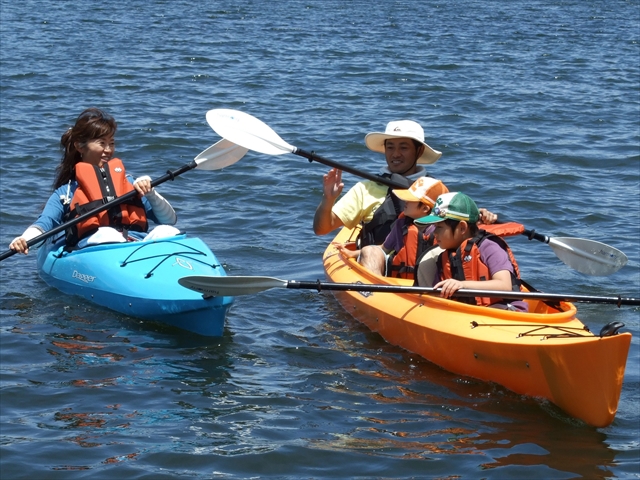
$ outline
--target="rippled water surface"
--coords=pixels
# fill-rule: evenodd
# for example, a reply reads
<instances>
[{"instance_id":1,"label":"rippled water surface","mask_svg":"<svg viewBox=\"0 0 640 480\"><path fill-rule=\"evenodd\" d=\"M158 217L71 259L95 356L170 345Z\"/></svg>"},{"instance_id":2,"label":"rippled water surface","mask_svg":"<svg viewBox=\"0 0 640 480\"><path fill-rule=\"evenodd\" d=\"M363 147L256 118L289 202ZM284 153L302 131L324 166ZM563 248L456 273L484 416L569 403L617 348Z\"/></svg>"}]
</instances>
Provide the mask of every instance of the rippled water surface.
<instances>
[{"instance_id":1,"label":"rippled water surface","mask_svg":"<svg viewBox=\"0 0 640 480\"><path fill-rule=\"evenodd\" d=\"M118 119L117 152L134 175L159 176L186 163L220 138L206 124L205 113L212 108L236 108L262 119L289 143L375 174L384 159L364 147L364 134L383 130L389 120L410 118L423 124L429 144L444 154L429 172L501 215L547 235L586 238L611 244L628 254L629 264L610 277L587 277L563 265L548 246L519 237L510 242L526 279L542 291L567 294L640 296L640 82L639 69L640 5L638 1L492 1L422 2L262 0L89 2L0 0L0 243L5 246L37 216L50 192L61 134L86 106L101 106ZM639 308L579 304L579 318L596 332L609 321L622 321L633 336L617 418L611 426L597 430L579 423L545 402L516 395L498 386L451 374L386 342L350 317L329 294L280 290L236 298L222 338L206 338L120 315L55 291L38 278L34 255L2 261L0 308L0 472L3 479L146 478L636 478L640 477ZM302 280L323 278L321 255L332 236L315 237L310 226L326 168L293 155L268 156L250 152L238 163L219 172L192 171L158 188L178 210L180 228L208 243L232 275L263 275ZM345 173L347 188L358 179Z\"/></svg>"}]
</instances>

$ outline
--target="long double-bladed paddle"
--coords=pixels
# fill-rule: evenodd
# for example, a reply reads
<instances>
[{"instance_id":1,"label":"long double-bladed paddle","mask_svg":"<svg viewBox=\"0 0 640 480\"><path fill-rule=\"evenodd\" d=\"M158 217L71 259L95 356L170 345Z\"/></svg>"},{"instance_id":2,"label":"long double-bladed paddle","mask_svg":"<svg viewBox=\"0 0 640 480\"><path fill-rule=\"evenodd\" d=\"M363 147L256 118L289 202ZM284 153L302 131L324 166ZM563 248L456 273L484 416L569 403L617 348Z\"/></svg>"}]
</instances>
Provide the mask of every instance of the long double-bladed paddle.
<instances>
[{"instance_id":1,"label":"long double-bladed paddle","mask_svg":"<svg viewBox=\"0 0 640 480\"><path fill-rule=\"evenodd\" d=\"M250 150L269 155L277 155L292 153L326 165L393 188L405 188L407 187L384 177L367 173L325 158L291 145L284 141L276 132L263 122L250 114L230 109L215 109L207 112L206 119L213 130L221 136ZM627 263L627 257L623 252L603 243L584 239L567 237L555 238L540 234L532 230L525 229L522 235L549 245L559 259L572 268L584 274L602 276L613 274Z\"/></svg>"},{"instance_id":2,"label":"long double-bladed paddle","mask_svg":"<svg viewBox=\"0 0 640 480\"><path fill-rule=\"evenodd\" d=\"M232 142L226 139L223 139L205 150L195 157L194 160L173 171L169 171L164 175L152 181L150 186L154 187L174 178L192 169L211 170L218 170L231 165L237 162L247 153L248 149ZM39 243L56 234L69 228L78 223L99 213L132 199L139 194L134 190L124 195L102 205L46 232L28 241L27 244L30 247ZM8 250L0 255L0 262L18 252L12 250Z\"/></svg>"},{"instance_id":3,"label":"long double-bladed paddle","mask_svg":"<svg viewBox=\"0 0 640 480\"><path fill-rule=\"evenodd\" d=\"M188 276L179 279L180 285L206 295L217 296L236 296L253 294L275 288L324 290L331 291L350 291L439 295L442 289L426 287L377 284L343 283L335 283L316 281L306 281L284 280L272 277L256 276ZM554 294L549 294L538 292L520 292L462 289L456 292L455 296L462 297L487 297L511 299L532 299L544 301L582 302L589 303L605 303L619 305L640 305L640 299L633 298Z\"/></svg>"}]
</instances>

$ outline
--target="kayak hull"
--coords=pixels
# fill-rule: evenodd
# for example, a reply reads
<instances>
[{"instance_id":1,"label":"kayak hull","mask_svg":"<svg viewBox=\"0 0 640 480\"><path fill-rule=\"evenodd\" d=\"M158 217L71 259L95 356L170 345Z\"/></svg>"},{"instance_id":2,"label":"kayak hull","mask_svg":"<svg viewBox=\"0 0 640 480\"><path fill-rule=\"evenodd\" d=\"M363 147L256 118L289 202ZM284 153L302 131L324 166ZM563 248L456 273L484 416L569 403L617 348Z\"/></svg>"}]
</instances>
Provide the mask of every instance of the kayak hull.
<instances>
[{"instance_id":1,"label":"kayak hull","mask_svg":"<svg viewBox=\"0 0 640 480\"><path fill-rule=\"evenodd\" d=\"M552 307L539 300L530 301L530 313L513 312L469 305L428 295L381 293L346 291L335 293L336 298L351 315L391 343L417 354L451 372L499 384L517 393L549 400L570 415L596 427L604 427L612 422L617 411L631 337L629 333L600 337L593 334L577 319L575 306L565 301ZM362 267L354 260L343 258L331 244L324 253L324 265L327 276L332 282L347 283L412 285L411 281L377 276ZM335 238L335 243L348 243L355 240L358 231L344 228Z\"/></svg>"},{"instance_id":2,"label":"kayak hull","mask_svg":"<svg viewBox=\"0 0 640 480\"><path fill-rule=\"evenodd\" d=\"M213 253L201 239L179 235L174 237L145 242L133 242L96 245L65 253L62 247L48 244L38 251L38 268L41 278L49 285L66 294L79 296L96 304L133 317L166 324L206 336L222 336L227 312L233 301L232 297L207 297L185 288L177 283L180 278L191 275L202 275L225 276L226 272Z\"/></svg>"}]
</instances>

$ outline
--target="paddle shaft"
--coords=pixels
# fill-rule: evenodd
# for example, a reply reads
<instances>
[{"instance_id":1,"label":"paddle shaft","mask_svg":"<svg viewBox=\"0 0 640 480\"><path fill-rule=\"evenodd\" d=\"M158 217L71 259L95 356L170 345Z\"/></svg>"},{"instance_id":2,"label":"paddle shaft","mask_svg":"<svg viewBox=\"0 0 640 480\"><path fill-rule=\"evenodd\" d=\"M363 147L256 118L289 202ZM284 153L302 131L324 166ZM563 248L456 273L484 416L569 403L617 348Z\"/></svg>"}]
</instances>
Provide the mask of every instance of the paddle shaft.
<instances>
[{"instance_id":1,"label":"paddle shaft","mask_svg":"<svg viewBox=\"0 0 640 480\"><path fill-rule=\"evenodd\" d=\"M535 232L535 229L529 230L525 229L522 233L522 235L525 235L530 240L534 239L543 243L549 244L551 238L545 235Z\"/></svg>"},{"instance_id":2,"label":"paddle shaft","mask_svg":"<svg viewBox=\"0 0 640 480\"><path fill-rule=\"evenodd\" d=\"M294 147L293 153L308 159L311 162L315 161L323 164L352 174L387 186L392 188L405 189L408 187L407 186L393 181L382 176L368 173L334 161L320 156L312 152L310 152Z\"/></svg>"},{"instance_id":3,"label":"paddle shaft","mask_svg":"<svg viewBox=\"0 0 640 480\"><path fill-rule=\"evenodd\" d=\"M275 288L323 290L332 291L347 291L440 295L441 289L430 287L408 286L384 284L338 283L315 281L288 281L273 277L257 276L195 276L184 277L178 280L182 286L212 296L234 296L254 294ZM526 292L461 289L455 293L454 297L482 297L512 299L528 299L544 301L580 302L595 303L606 303L619 305L640 305L640 299L632 298L577 295L550 294L539 292Z\"/></svg>"},{"instance_id":4,"label":"paddle shaft","mask_svg":"<svg viewBox=\"0 0 640 480\"><path fill-rule=\"evenodd\" d=\"M392 188L407 189L406 185L395 182L388 178L368 173L334 161L318 155L313 152L306 151L295 146L293 153L308 159L311 162L315 161L323 164L352 174L384 185ZM533 239L548 244L550 240L548 236L535 232L535 230L525 230L521 233L531 240Z\"/></svg>"},{"instance_id":5,"label":"paddle shaft","mask_svg":"<svg viewBox=\"0 0 640 480\"><path fill-rule=\"evenodd\" d=\"M27 244L30 247L43 241L50 237L75 225L78 223L96 215L101 212L123 203L132 199L139 194L135 189L125 194L67 222L52 229L28 241ZM195 160L186 164L174 171L169 171L164 175L152 181L150 186L154 187L174 178L196 167L198 164ZM1 261L17 253L16 251L10 249L0 255L0 261Z\"/></svg>"},{"instance_id":6,"label":"paddle shaft","mask_svg":"<svg viewBox=\"0 0 640 480\"><path fill-rule=\"evenodd\" d=\"M551 301L598 303L605 303L619 305L640 305L640 298L606 297L579 295L573 295L551 294L531 292L496 291L465 289L459 289L454 296L462 297L489 297L519 300L528 299ZM298 289L311 289L315 290L376 292L397 293L407 293L439 295L441 290L436 288L411 286L390 285L334 283L303 281L288 281L285 288Z\"/></svg>"},{"instance_id":7,"label":"paddle shaft","mask_svg":"<svg viewBox=\"0 0 640 480\"><path fill-rule=\"evenodd\" d=\"M311 152L294 147L293 153L307 159L311 162L315 161L321 163L330 167L339 169L352 174L387 186L393 188L406 189L407 187L388 178L378 175L374 175L339 163ZM536 232L535 229L531 230L525 229L521 234L531 240L535 240L548 244L554 239ZM555 242L555 246L575 252L575 249L566 246L560 242ZM581 254L587 259L597 260L597 257L587 254Z\"/></svg>"},{"instance_id":8,"label":"paddle shaft","mask_svg":"<svg viewBox=\"0 0 640 480\"><path fill-rule=\"evenodd\" d=\"M214 131L230 142L267 155L280 155L286 153L292 153L306 158L311 162L315 161L391 188L406 189L406 184L389 176L375 175L344 165L291 145L284 141L276 132L263 122L248 114L236 110L222 109L215 109L207 112L207 121ZM623 252L601 243L582 239L566 238L559 239L548 237L531 230L523 230L522 234L530 240L534 239L550 246L561 261L579 272L590 275L611 275L626 264L627 259Z\"/></svg>"},{"instance_id":9,"label":"paddle shaft","mask_svg":"<svg viewBox=\"0 0 640 480\"><path fill-rule=\"evenodd\" d=\"M263 122L248 114L236 110L222 109L215 109L207 112L207 121L214 131L230 142L267 155L277 155L292 153L306 158L311 162L315 161L391 188L406 189L405 181L401 183L389 176L373 175L322 157L289 144L282 139L276 132ZM552 238L527 229L521 232L530 240L534 239L550 246L561 261L572 268L584 274L604 276L614 273L626 264L627 259L623 252L602 243L567 237L560 239Z\"/></svg>"},{"instance_id":10,"label":"paddle shaft","mask_svg":"<svg viewBox=\"0 0 640 480\"><path fill-rule=\"evenodd\" d=\"M293 153L308 159L311 162L316 161L323 164L352 174L384 185L392 188L407 189L406 185L395 182L388 178L368 173L317 155L315 153L306 151L295 147ZM549 245L551 238L545 235L535 232L535 229L530 230L526 229L521 233L524 235L530 240L536 240Z\"/></svg>"}]
</instances>

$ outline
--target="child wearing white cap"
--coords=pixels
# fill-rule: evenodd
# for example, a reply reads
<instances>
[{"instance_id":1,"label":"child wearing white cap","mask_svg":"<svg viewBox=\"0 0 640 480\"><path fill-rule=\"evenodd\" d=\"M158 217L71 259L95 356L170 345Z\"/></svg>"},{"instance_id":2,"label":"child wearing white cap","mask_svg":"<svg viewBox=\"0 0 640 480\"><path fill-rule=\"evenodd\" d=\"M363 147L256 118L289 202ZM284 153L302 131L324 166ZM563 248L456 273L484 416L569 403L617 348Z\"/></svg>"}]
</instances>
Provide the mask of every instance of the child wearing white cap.
<instances>
[{"instance_id":1,"label":"child wearing white cap","mask_svg":"<svg viewBox=\"0 0 640 480\"><path fill-rule=\"evenodd\" d=\"M429 213L439 195L448 191L441 181L428 177L421 177L413 183L409 189L394 189L392 193L405 203L404 210L393 224L390 232L381 245L368 245L359 250L349 250L346 246L337 245L338 250L345 256L353 258L358 257L358 262L376 274L394 277L409 278L414 278L416 263L422 253L433 246L433 235L425 234L425 229L414 225L414 219L423 217Z\"/></svg>"}]
</instances>

